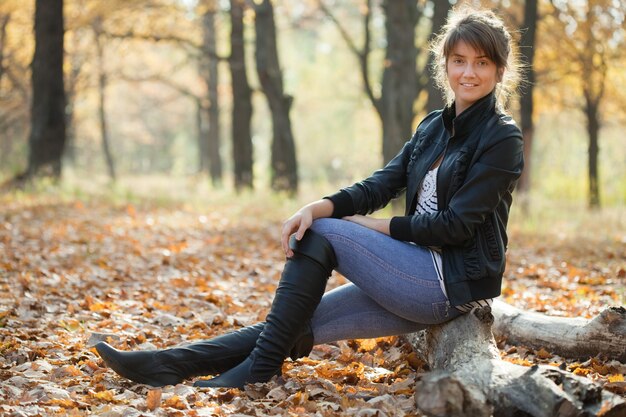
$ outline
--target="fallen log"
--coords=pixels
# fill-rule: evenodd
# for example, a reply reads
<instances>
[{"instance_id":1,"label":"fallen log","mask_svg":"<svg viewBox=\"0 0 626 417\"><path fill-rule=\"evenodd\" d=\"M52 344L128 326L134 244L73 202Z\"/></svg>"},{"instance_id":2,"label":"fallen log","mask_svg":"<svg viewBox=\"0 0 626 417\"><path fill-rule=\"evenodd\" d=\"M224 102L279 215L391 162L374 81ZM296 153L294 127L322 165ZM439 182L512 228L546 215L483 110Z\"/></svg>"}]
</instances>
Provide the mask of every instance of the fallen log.
<instances>
[{"instance_id":1,"label":"fallen log","mask_svg":"<svg viewBox=\"0 0 626 417\"><path fill-rule=\"evenodd\" d=\"M429 365L433 371L422 375L416 384L415 397L418 409L428 416L433 416L518 417L585 417L589 416L622 417L626 414L626 401L621 397L603 389L591 381L555 367L540 365L526 367L501 360L491 329L494 318L489 307L484 307L439 326L434 326L427 330L409 335L408 338L415 350Z\"/></svg>"},{"instance_id":2,"label":"fallen log","mask_svg":"<svg viewBox=\"0 0 626 417\"><path fill-rule=\"evenodd\" d=\"M522 310L496 299L491 307L495 320L492 330L495 336L505 338L508 344L522 345L536 349L543 348L554 354L573 359L586 359L597 356L626 362L626 309L622 307L611 307L604 310L594 319L555 317L539 313Z\"/></svg>"}]
</instances>

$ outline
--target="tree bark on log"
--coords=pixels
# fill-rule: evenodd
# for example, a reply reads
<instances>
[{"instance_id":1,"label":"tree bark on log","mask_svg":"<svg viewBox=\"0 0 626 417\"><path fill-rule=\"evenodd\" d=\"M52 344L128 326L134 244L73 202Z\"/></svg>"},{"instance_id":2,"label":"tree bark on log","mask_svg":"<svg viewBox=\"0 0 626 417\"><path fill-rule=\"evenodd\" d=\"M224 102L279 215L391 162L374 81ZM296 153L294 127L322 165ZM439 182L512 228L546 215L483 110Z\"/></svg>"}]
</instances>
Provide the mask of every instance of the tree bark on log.
<instances>
[{"instance_id":1,"label":"tree bark on log","mask_svg":"<svg viewBox=\"0 0 626 417\"><path fill-rule=\"evenodd\" d=\"M530 347L534 349L544 348L551 353L574 359L587 359L591 357L599 356L626 362L626 309L622 307L612 307L606 309L593 319L554 317L539 313L524 311L498 300L494 300L492 311L495 318L493 329L494 336L505 337L508 343Z\"/></svg>"},{"instance_id":2,"label":"tree bark on log","mask_svg":"<svg viewBox=\"0 0 626 417\"><path fill-rule=\"evenodd\" d=\"M491 329L494 319L490 307L484 307L439 326L434 326L425 331L413 334L408 337L414 348L434 371L425 374L416 382L415 397L418 409L428 416L485 416L504 417L519 416L546 417L593 416L614 417L626 415L626 400L605 390L587 379L551 366L539 365L528 367L512 364L501 359Z\"/></svg>"}]
</instances>

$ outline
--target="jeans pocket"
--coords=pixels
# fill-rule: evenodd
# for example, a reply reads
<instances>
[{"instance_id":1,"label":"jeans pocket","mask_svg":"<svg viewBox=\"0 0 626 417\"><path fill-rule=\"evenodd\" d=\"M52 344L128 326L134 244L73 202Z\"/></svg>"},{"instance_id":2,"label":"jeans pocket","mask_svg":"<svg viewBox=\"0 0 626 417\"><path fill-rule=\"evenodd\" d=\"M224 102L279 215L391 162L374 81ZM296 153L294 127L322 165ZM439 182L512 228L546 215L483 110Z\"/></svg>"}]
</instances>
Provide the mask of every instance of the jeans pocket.
<instances>
[{"instance_id":1,"label":"jeans pocket","mask_svg":"<svg viewBox=\"0 0 626 417\"><path fill-rule=\"evenodd\" d=\"M441 302L433 303L432 304L433 316L438 323L441 323L447 321L449 317L450 306L448 301Z\"/></svg>"}]
</instances>

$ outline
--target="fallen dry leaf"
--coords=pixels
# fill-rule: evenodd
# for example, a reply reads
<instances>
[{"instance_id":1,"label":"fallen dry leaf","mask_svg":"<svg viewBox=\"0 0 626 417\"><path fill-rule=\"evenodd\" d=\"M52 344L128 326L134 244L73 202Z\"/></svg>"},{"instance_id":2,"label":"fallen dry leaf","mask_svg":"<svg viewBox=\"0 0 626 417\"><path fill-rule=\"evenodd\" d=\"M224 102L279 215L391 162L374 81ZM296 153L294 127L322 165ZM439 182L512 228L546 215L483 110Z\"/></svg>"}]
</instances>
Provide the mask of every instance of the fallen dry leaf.
<instances>
[{"instance_id":1,"label":"fallen dry leaf","mask_svg":"<svg viewBox=\"0 0 626 417\"><path fill-rule=\"evenodd\" d=\"M151 411L155 410L160 406L161 402L162 393L162 389L158 388L160 389L153 389L149 390L146 396L146 408Z\"/></svg>"}]
</instances>

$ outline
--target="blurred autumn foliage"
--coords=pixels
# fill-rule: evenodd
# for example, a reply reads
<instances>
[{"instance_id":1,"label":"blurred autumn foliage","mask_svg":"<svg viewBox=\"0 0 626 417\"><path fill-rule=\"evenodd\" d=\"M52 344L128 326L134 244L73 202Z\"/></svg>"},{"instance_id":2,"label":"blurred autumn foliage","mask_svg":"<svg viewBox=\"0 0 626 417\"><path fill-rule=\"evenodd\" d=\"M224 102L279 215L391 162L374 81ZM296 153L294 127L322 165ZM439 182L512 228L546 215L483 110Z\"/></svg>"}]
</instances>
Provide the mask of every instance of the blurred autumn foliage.
<instances>
[{"instance_id":1,"label":"blurred autumn foliage","mask_svg":"<svg viewBox=\"0 0 626 417\"><path fill-rule=\"evenodd\" d=\"M520 43L520 51L535 56L522 94L534 87L531 110L511 99L511 114L523 125L527 145L527 168L523 183L536 196L588 202L592 205L623 206L626 200L626 151L622 137L626 101L624 12L626 0L477 0L404 2L380 0L273 0L277 50L284 83L283 98L290 110L298 178L304 184L330 183L340 187L381 167L384 146L387 159L392 156L425 114L438 93L428 89L427 42L451 5L465 3L494 9L521 39L534 26L536 34ZM63 74L67 136L63 161L64 178L89 179L103 186L110 180L142 175L209 176L215 186L266 188L276 169L272 154L288 146L272 146L276 137L271 113L256 66L256 17L260 1L172 0L137 0L129 1L63 0L65 25ZM0 4L0 180L8 179L25 170L28 160L33 96L31 72L35 43L33 28L36 0L3 0ZM401 33L414 33L414 46L398 45L392 31L403 21ZM409 62L399 87L386 88L401 75L393 70L398 62ZM385 128L399 113L406 114L398 130ZM398 93L411 90L411 99L397 102ZM248 112L243 118L236 106L242 99ZM532 3L535 13L526 17L525 8ZM234 25L233 5L240 5ZM238 27L238 39L233 38L232 27ZM405 11L395 5L407 4Z\"/></svg>"},{"instance_id":2,"label":"blurred autumn foliage","mask_svg":"<svg viewBox=\"0 0 626 417\"><path fill-rule=\"evenodd\" d=\"M109 200L21 194L1 197L0 220L0 413L7 415L178 415L182 416L269 415L418 415L413 397L413 384L425 367L402 338L349 341L317 346L309 357L284 363L284 380L246 387L245 394L236 390L197 390L188 383L155 391L121 378L105 367L91 346L103 338L123 349L160 348L213 336L261 320L267 311L284 261L279 245L279 221L289 208L275 202L259 202L258 198L213 200L210 205L113 202ZM622 224L607 235L530 233L514 226L503 299L516 306L553 315L592 317L608 305L624 305L626 274L626 229ZM626 365L603 357L576 362L555 356L544 349L535 350L498 341L503 359L527 366L540 362L563 367L597 381L614 392L624 394ZM330 281L331 288L345 281L337 274Z\"/></svg>"}]
</instances>

